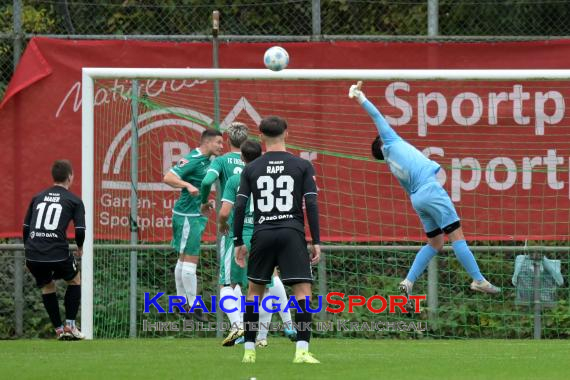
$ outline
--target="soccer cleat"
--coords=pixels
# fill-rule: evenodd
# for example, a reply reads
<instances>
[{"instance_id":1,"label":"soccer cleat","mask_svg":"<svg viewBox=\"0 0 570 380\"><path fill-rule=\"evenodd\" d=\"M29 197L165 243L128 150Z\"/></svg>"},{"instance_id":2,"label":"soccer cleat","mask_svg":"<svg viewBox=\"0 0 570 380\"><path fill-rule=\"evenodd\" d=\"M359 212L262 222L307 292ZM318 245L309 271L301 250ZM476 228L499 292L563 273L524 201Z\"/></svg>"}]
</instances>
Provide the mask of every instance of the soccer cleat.
<instances>
[{"instance_id":1,"label":"soccer cleat","mask_svg":"<svg viewBox=\"0 0 570 380\"><path fill-rule=\"evenodd\" d=\"M407 299L411 294L412 296L412 291L413 283L406 279L403 280L403 281L399 283L399 289L403 296L404 295ZM408 313L406 314L411 317L413 312L414 312L414 305L412 300L408 300L408 301L404 307Z\"/></svg>"},{"instance_id":2,"label":"soccer cleat","mask_svg":"<svg viewBox=\"0 0 570 380\"><path fill-rule=\"evenodd\" d=\"M294 327L288 328L286 327L284 330L284 335L288 338L293 342L296 342L297 340L297 332L295 328Z\"/></svg>"},{"instance_id":3,"label":"soccer cleat","mask_svg":"<svg viewBox=\"0 0 570 380\"><path fill-rule=\"evenodd\" d=\"M244 335L244 330L242 329L231 329L226 338L223 340L222 345L223 346L227 347L232 346L236 343L236 340Z\"/></svg>"},{"instance_id":4,"label":"soccer cleat","mask_svg":"<svg viewBox=\"0 0 570 380\"><path fill-rule=\"evenodd\" d=\"M255 363L256 359L256 353L254 349L247 349L245 350L244 351L244 355L242 361L242 363Z\"/></svg>"},{"instance_id":5,"label":"soccer cleat","mask_svg":"<svg viewBox=\"0 0 570 380\"><path fill-rule=\"evenodd\" d=\"M77 327L65 326L63 329L63 333L61 336L60 340L69 340L67 341L83 340L86 338L85 337L80 331Z\"/></svg>"},{"instance_id":6,"label":"soccer cleat","mask_svg":"<svg viewBox=\"0 0 570 380\"><path fill-rule=\"evenodd\" d=\"M188 314L195 320L201 322L207 322L209 321L207 317L207 315L205 315L201 309L195 308L193 313L190 310L190 308L188 308Z\"/></svg>"},{"instance_id":7,"label":"soccer cleat","mask_svg":"<svg viewBox=\"0 0 570 380\"><path fill-rule=\"evenodd\" d=\"M60 328L55 329L56 335L57 340L64 340L63 338L64 334L64 330L63 327L58 327Z\"/></svg>"},{"instance_id":8,"label":"soccer cleat","mask_svg":"<svg viewBox=\"0 0 570 380\"><path fill-rule=\"evenodd\" d=\"M235 342L235 345L244 344L245 342L244 336L239 337Z\"/></svg>"},{"instance_id":9,"label":"soccer cleat","mask_svg":"<svg viewBox=\"0 0 570 380\"><path fill-rule=\"evenodd\" d=\"M500 288L493 285L490 282L486 280L482 280L480 281L473 281L470 286L472 290L490 294L496 294L501 292Z\"/></svg>"},{"instance_id":10,"label":"soccer cleat","mask_svg":"<svg viewBox=\"0 0 570 380\"><path fill-rule=\"evenodd\" d=\"M294 358L293 363L299 363L316 364L320 364L320 361L316 359L313 355L313 354L306 350L297 350Z\"/></svg>"},{"instance_id":11,"label":"soccer cleat","mask_svg":"<svg viewBox=\"0 0 570 380\"><path fill-rule=\"evenodd\" d=\"M268 345L267 339L256 340L256 347L262 348L266 348Z\"/></svg>"}]
</instances>

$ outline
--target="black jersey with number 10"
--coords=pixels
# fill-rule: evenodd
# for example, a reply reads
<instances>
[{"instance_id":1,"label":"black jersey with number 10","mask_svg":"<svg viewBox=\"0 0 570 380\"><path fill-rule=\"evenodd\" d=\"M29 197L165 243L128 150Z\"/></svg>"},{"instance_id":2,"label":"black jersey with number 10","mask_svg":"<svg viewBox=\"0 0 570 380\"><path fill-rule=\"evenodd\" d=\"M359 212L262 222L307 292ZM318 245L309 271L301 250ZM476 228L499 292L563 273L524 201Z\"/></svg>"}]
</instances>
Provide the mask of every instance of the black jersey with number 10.
<instances>
[{"instance_id":1,"label":"black jersey with number 10","mask_svg":"<svg viewBox=\"0 0 570 380\"><path fill-rule=\"evenodd\" d=\"M25 241L26 260L52 262L66 260L69 256L69 245L67 239L66 231L71 220L73 220L75 228L85 228L85 212L82 200L64 187L60 186L54 186L33 197L24 221L24 225L29 227L29 234Z\"/></svg>"},{"instance_id":2,"label":"black jersey with number 10","mask_svg":"<svg viewBox=\"0 0 570 380\"><path fill-rule=\"evenodd\" d=\"M303 197L308 194L317 194L317 189L314 177L314 169L310 162L287 152L268 152L247 165L242 174L238 196L246 197L253 196L254 212L254 231L276 228L294 228L304 233Z\"/></svg>"}]
</instances>

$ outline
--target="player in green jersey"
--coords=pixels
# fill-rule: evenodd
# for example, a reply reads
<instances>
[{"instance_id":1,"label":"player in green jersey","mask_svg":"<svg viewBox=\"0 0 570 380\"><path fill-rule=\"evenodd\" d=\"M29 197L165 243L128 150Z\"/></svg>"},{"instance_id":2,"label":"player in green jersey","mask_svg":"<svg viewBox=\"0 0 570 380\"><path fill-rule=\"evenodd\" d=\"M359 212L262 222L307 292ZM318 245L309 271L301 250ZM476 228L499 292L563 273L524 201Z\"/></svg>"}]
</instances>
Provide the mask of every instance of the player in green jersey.
<instances>
[{"instance_id":1,"label":"player in green jersey","mask_svg":"<svg viewBox=\"0 0 570 380\"><path fill-rule=\"evenodd\" d=\"M175 279L177 295L185 297L190 307L194 304L197 292L197 280L196 271L199 260L200 243L207 221L207 217L203 216L200 211L201 203L199 189L210 165L210 157L222 155L223 147L223 139L220 131L208 128L202 133L199 147L193 150L179 161L165 176L163 181L171 187L181 189L180 197L175 204L172 218L173 233L172 246L179 255L178 261L175 270ZM200 309L196 309L194 315L197 319L205 321Z\"/></svg>"},{"instance_id":2,"label":"player in green jersey","mask_svg":"<svg viewBox=\"0 0 570 380\"><path fill-rule=\"evenodd\" d=\"M202 181L200 190L202 205L202 211L205 213L210 206L208 199L212 185L219 177L220 183L220 194L223 194L226 183L231 176L242 172L244 165L240 155L240 147L243 142L247 140L248 134L248 128L244 123L238 122L233 122L225 132L228 136L230 148L230 152L215 158L212 162L205 177Z\"/></svg>"},{"instance_id":3,"label":"player in green jersey","mask_svg":"<svg viewBox=\"0 0 570 380\"><path fill-rule=\"evenodd\" d=\"M212 211L213 207L213 203L208 201L212 185L218 178L220 182L219 194L222 194L230 177L241 172L245 164L241 158L240 151L240 147L243 142L247 140L248 134L248 128L244 123L238 122L233 122L225 132L228 136L230 152L215 158L212 162L201 184L200 192L201 200L201 210L202 214L206 214ZM224 285L220 277L220 298L229 294L228 290L239 299L241 295L241 285L234 283L231 288L228 281L227 289ZM220 253L219 257L223 258L224 248L228 237L222 236L220 247ZM224 269L224 261L220 261L220 268ZM229 343L225 341L224 345L233 345L233 340ZM230 317L232 323L237 322Z\"/></svg>"},{"instance_id":4,"label":"player in green jersey","mask_svg":"<svg viewBox=\"0 0 570 380\"><path fill-rule=\"evenodd\" d=\"M221 240L220 269L219 283L220 285L220 300L226 297L224 304L227 310L236 310L227 313L229 319L232 327L228 335L224 340L222 346L233 346L236 340L243 335L241 306L241 287L247 286L247 274L245 269L238 266L234 260L234 253L233 236L229 226L233 224L233 214L232 209L235 202L240 180L239 172L228 179L223 189L221 210L219 211L218 220L219 232L223 235ZM262 155L261 145L255 141L247 140L242 145L241 152L241 156L246 163L250 162ZM246 212L244 227L244 242L248 245L253 234L253 216L252 212ZM238 299L234 301L231 296ZM246 209L252 211L251 207Z\"/></svg>"}]
</instances>

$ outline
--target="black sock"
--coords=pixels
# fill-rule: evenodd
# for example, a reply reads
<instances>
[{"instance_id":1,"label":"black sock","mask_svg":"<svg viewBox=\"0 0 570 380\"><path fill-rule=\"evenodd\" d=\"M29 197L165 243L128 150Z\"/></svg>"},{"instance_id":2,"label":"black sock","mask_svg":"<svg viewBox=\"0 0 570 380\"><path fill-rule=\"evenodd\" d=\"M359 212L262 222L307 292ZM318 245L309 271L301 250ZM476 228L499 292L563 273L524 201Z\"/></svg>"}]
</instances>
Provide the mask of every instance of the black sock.
<instances>
[{"instance_id":1,"label":"black sock","mask_svg":"<svg viewBox=\"0 0 570 380\"><path fill-rule=\"evenodd\" d=\"M297 333L297 341L304 341L309 342L311 337L312 325L312 313L307 312L306 303L306 299L298 300L297 301L300 307L303 312L296 312L295 317L295 322L299 329Z\"/></svg>"},{"instance_id":2,"label":"black sock","mask_svg":"<svg viewBox=\"0 0 570 380\"><path fill-rule=\"evenodd\" d=\"M66 315L66 319L71 320L75 320L79 309L81 297L81 285L68 285L66 290L64 302Z\"/></svg>"},{"instance_id":3,"label":"black sock","mask_svg":"<svg viewBox=\"0 0 570 380\"><path fill-rule=\"evenodd\" d=\"M54 328L58 328L62 326L62 324L59 307L57 295L54 291L54 293L42 294L42 298L44 306L49 316L51 322Z\"/></svg>"},{"instance_id":4,"label":"black sock","mask_svg":"<svg viewBox=\"0 0 570 380\"><path fill-rule=\"evenodd\" d=\"M256 335L258 329L254 329L253 323L259 324L259 309L256 313L254 310L254 305L246 305L245 309L244 318L245 342L255 342Z\"/></svg>"}]
</instances>

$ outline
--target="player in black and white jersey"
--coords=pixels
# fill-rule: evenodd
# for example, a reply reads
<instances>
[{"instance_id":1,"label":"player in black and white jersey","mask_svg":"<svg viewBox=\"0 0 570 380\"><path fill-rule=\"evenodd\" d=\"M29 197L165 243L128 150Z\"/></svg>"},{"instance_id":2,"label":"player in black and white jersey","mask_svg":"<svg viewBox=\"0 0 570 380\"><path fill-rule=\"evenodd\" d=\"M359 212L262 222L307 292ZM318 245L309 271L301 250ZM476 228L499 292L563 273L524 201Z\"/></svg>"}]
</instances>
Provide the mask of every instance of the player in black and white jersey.
<instances>
[{"instance_id":1,"label":"player in black and white jersey","mask_svg":"<svg viewBox=\"0 0 570 380\"><path fill-rule=\"evenodd\" d=\"M312 315L306 311L312 292L312 281L311 264L317 263L320 257L320 243L316 184L314 170L310 162L287 152L285 146L287 124L285 120L279 117L272 116L262 120L259 127L267 152L246 166L241 175L240 186L236 200L234 219L234 235L236 262L243 268L247 251L242 238L245 209L248 199L252 197L254 208L254 229L248 263L249 288L247 297L248 301L262 298L266 284L270 283L274 268L278 265L283 283L291 285L299 305L303 312L297 312L295 318L297 325L310 326ZM243 363L255 363L255 341L256 331L252 330L252 323L259 322L259 313L254 311L253 305L246 305L244 318L245 326L245 350ZM311 332L309 327L298 331L297 349L293 363L319 363L308 350ZM308 250L305 235L303 201L304 199L312 240L311 254Z\"/></svg>"},{"instance_id":2,"label":"player in black and white jersey","mask_svg":"<svg viewBox=\"0 0 570 380\"><path fill-rule=\"evenodd\" d=\"M66 231L70 222L73 220L75 231L75 238L78 248L76 256L81 257L83 244L85 236L85 212L84 205L81 199L68 190L73 181L73 171L70 162L66 160L56 160L51 169L54 185L33 197L26 214L23 227L23 238L25 246L26 265L36 280L37 287L41 288L43 303L60 340L75 340L84 339L75 322L81 299L80 273L77 267L74 256L70 254ZM64 327L61 319L55 283L55 279L64 279L67 283L67 287L64 302L66 314L66 323Z\"/></svg>"}]
</instances>

